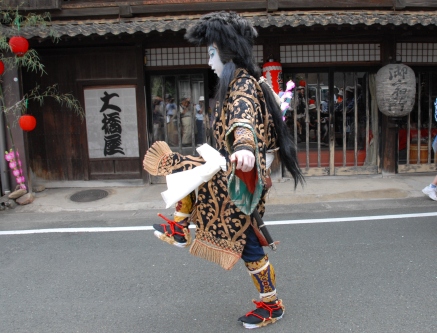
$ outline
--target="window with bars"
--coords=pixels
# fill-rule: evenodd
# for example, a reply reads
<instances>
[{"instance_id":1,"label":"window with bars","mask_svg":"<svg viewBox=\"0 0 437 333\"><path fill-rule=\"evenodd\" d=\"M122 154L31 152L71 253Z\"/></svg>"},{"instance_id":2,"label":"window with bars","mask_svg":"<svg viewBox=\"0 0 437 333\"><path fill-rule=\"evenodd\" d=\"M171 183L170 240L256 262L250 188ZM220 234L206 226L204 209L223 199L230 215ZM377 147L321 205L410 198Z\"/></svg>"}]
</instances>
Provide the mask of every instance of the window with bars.
<instances>
[{"instance_id":1,"label":"window with bars","mask_svg":"<svg viewBox=\"0 0 437 333\"><path fill-rule=\"evenodd\" d=\"M176 66L195 65L204 64L208 62L208 57L206 47L182 47L178 48L156 48L146 49L147 66L151 67L160 66Z\"/></svg>"},{"instance_id":2,"label":"window with bars","mask_svg":"<svg viewBox=\"0 0 437 333\"><path fill-rule=\"evenodd\" d=\"M396 60L405 63L437 63L437 43L396 43Z\"/></svg>"},{"instance_id":3,"label":"window with bars","mask_svg":"<svg viewBox=\"0 0 437 333\"><path fill-rule=\"evenodd\" d=\"M179 48L151 48L145 50L147 59L147 66L151 67L162 66L176 66L199 65L206 65L208 62L208 58L207 47L181 47ZM253 49L254 55L256 62L261 63L263 59L263 45L255 45Z\"/></svg>"},{"instance_id":4,"label":"window with bars","mask_svg":"<svg viewBox=\"0 0 437 333\"><path fill-rule=\"evenodd\" d=\"M316 44L294 45L284 45L280 46L280 55L282 63L306 63L329 62L361 62L380 61L380 44L373 44L367 43L365 44Z\"/></svg>"}]
</instances>

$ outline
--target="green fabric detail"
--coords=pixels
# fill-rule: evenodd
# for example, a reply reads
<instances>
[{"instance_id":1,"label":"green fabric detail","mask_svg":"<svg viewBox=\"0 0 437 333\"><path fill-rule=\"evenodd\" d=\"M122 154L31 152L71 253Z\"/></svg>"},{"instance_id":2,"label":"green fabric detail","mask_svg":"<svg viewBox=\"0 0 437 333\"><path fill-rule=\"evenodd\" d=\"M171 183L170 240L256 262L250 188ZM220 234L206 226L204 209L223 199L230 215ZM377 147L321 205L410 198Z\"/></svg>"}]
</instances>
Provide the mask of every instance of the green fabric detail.
<instances>
[{"instance_id":1,"label":"green fabric detail","mask_svg":"<svg viewBox=\"0 0 437 333\"><path fill-rule=\"evenodd\" d=\"M232 164L232 169L228 181L228 192L231 199L234 203L244 214L249 215L255 210L261 198L264 187L262 180L262 175L260 167L260 160L256 133L252 127L246 123L236 123L226 132L226 140L228 151L232 156L232 145L228 139L234 135L230 135L236 127L244 127L248 128L252 131L255 142L255 165L258 176L258 179L256 184L254 194L250 193L243 181L235 175L235 164Z\"/></svg>"},{"instance_id":2,"label":"green fabric detail","mask_svg":"<svg viewBox=\"0 0 437 333\"><path fill-rule=\"evenodd\" d=\"M238 178L235 174L235 163L232 167L232 171L228 181L228 192L231 199L234 203L244 214L249 215L255 210L261 198L264 187L260 178L260 174L258 172L258 181L256 185L255 190L253 194L248 190L244 182Z\"/></svg>"}]
</instances>

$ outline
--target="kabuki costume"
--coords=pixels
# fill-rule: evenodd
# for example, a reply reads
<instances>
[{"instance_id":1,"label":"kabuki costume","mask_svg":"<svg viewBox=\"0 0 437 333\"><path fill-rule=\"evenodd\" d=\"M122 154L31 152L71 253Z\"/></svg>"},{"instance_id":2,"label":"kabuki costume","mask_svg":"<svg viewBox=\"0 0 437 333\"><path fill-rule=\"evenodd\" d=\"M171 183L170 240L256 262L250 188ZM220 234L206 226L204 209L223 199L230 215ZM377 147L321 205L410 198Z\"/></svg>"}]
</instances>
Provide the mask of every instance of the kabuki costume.
<instances>
[{"instance_id":1,"label":"kabuki costume","mask_svg":"<svg viewBox=\"0 0 437 333\"><path fill-rule=\"evenodd\" d=\"M252 53L253 40L257 35L255 29L244 19L234 13L220 12L206 15L187 31L186 39L199 45L217 45L222 63L231 68L231 73L222 96L217 93L219 107L215 111L214 135L216 140L215 154L211 152L211 147L201 146L198 150L200 157L173 153L165 142L156 142L149 149L144 159L144 169L154 175L166 176L170 191L169 178L183 179L196 178L194 191L181 183L183 197L177 200L174 221L167 220L168 224L154 225L156 236L169 243L181 247L191 244L189 253L218 264L228 271L242 258L260 295L260 301L254 301L257 308L238 319L247 328L261 327L275 322L283 317L284 307L276 294L275 271L263 249L267 244L251 213L256 209L262 217L267 192L271 183L267 166L268 153L279 149L281 159L291 173L296 183L303 180L297 161L295 146L283 123L280 103L267 83L260 83L260 70L253 60ZM255 164L251 172L241 172L230 161L231 154L241 150L249 150L255 157ZM187 224L191 220L196 226L195 239L191 237ZM165 197L166 193L162 193L168 204L176 201Z\"/></svg>"}]
</instances>

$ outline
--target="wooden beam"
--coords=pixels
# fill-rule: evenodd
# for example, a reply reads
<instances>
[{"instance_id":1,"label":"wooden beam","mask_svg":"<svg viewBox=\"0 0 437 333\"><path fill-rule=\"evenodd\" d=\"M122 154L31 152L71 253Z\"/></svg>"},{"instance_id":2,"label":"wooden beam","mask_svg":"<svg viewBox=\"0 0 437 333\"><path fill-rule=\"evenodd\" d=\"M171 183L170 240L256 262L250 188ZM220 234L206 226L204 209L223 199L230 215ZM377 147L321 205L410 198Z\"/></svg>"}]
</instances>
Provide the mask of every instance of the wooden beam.
<instances>
[{"instance_id":1,"label":"wooden beam","mask_svg":"<svg viewBox=\"0 0 437 333\"><path fill-rule=\"evenodd\" d=\"M396 3L397 1L396 9L398 9L398 4L399 2L399 7L406 8L404 9L415 8L437 8L437 1L433 0L397 0Z\"/></svg>"},{"instance_id":2,"label":"wooden beam","mask_svg":"<svg viewBox=\"0 0 437 333\"><path fill-rule=\"evenodd\" d=\"M112 16L117 17L121 13L119 8L123 8L128 11L122 11L128 15L164 14L202 13L222 10L245 11L263 11L274 12L280 10L332 10L345 9L349 10L354 9L395 9L399 10L411 8L437 8L437 1L433 0L267 0L231 1L206 1L162 0L161 2L151 1L133 1L119 2L111 1L97 2L81 0L73 2L65 2L61 12L53 12L52 18L97 17ZM60 9L60 4L61 0L28 0L24 2L40 9L45 6L49 9ZM23 0L4 0L8 3L14 4ZM124 14L121 17L131 17ZM127 9L130 7L131 14Z\"/></svg>"},{"instance_id":3,"label":"wooden beam","mask_svg":"<svg viewBox=\"0 0 437 333\"><path fill-rule=\"evenodd\" d=\"M266 10L266 1L249 1L247 2L230 2L222 3L213 2L198 4L194 3L190 4L174 4L170 6L161 5L139 6L133 7L133 13L139 14L154 13L175 13L198 12L206 12L223 10L246 11L253 11Z\"/></svg>"},{"instance_id":4,"label":"wooden beam","mask_svg":"<svg viewBox=\"0 0 437 333\"><path fill-rule=\"evenodd\" d=\"M56 9L57 10L61 9L61 0L3 0L0 7L1 9L16 8L18 7L21 10L32 10L36 11L47 10L52 10Z\"/></svg>"},{"instance_id":5,"label":"wooden beam","mask_svg":"<svg viewBox=\"0 0 437 333\"><path fill-rule=\"evenodd\" d=\"M120 5L119 7L119 11L120 17L126 18L133 17L132 10L131 6L127 5Z\"/></svg>"},{"instance_id":6,"label":"wooden beam","mask_svg":"<svg viewBox=\"0 0 437 333\"><path fill-rule=\"evenodd\" d=\"M411 8L437 8L437 3L435 0L267 0L267 9L272 8L273 11L283 8L306 9L311 9L315 10L322 9L331 9L344 8L348 9L361 8L394 8L398 9ZM90 0L73 0L64 2L63 6L66 8L93 7L106 7L122 5L139 6L163 5L169 7L177 5L189 6L195 4L202 6L211 3L221 4L222 9L227 9L228 5L234 3L247 3L251 0L242 1L236 0L148 0L125 1L109 0L104 1ZM40 4L44 1L54 1L52 0L3 0L7 2L21 3L26 2L37 2ZM279 9L274 9L277 5Z\"/></svg>"},{"instance_id":7,"label":"wooden beam","mask_svg":"<svg viewBox=\"0 0 437 333\"><path fill-rule=\"evenodd\" d=\"M95 8L72 9L63 10L59 12L55 12L51 14L52 19L59 18L76 18L81 17L83 18L100 17L104 16L105 17L111 16L118 17L119 13L119 6L115 7L110 7L98 8L98 10Z\"/></svg>"},{"instance_id":8,"label":"wooden beam","mask_svg":"<svg viewBox=\"0 0 437 333\"><path fill-rule=\"evenodd\" d=\"M272 12L277 11L279 7L278 6L278 0L268 0L267 3L267 10L268 12Z\"/></svg>"},{"instance_id":9,"label":"wooden beam","mask_svg":"<svg viewBox=\"0 0 437 333\"><path fill-rule=\"evenodd\" d=\"M132 14L134 15L149 14L169 14L194 13L200 13L223 10L246 11L266 11L266 0L254 0L256 1L232 2L218 2L196 3L189 3L166 5L167 4L157 5L131 6ZM97 11L95 7L88 7L70 8L64 8L61 12L52 14L52 18L85 17L98 17L112 15L118 16L119 12L119 6L103 7L99 7Z\"/></svg>"},{"instance_id":10,"label":"wooden beam","mask_svg":"<svg viewBox=\"0 0 437 333\"><path fill-rule=\"evenodd\" d=\"M396 0L395 9L404 9L405 7L405 0Z\"/></svg>"},{"instance_id":11,"label":"wooden beam","mask_svg":"<svg viewBox=\"0 0 437 333\"><path fill-rule=\"evenodd\" d=\"M279 9L309 9L313 10L322 9L361 9L366 8L381 9L394 8L394 0L290 0L278 0Z\"/></svg>"}]
</instances>

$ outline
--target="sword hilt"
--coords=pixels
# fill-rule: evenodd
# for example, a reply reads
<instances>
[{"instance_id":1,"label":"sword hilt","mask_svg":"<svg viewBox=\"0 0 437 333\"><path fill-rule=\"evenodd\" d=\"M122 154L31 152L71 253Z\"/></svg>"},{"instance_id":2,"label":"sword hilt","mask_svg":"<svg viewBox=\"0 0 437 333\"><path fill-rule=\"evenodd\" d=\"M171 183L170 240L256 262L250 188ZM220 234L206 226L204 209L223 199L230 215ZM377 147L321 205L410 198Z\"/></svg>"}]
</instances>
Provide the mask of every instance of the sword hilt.
<instances>
[{"instance_id":1,"label":"sword hilt","mask_svg":"<svg viewBox=\"0 0 437 333\"><path fill-rule=\"evenodd\" d=\"M274 251L278 250L277 249L276 245L271 236L260 215L259 216L259 212L255 209L252 214L256 221L259 229L262 233L266 240L270 248Z\"/></svg>"}]
</instances>

